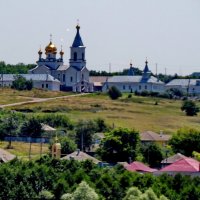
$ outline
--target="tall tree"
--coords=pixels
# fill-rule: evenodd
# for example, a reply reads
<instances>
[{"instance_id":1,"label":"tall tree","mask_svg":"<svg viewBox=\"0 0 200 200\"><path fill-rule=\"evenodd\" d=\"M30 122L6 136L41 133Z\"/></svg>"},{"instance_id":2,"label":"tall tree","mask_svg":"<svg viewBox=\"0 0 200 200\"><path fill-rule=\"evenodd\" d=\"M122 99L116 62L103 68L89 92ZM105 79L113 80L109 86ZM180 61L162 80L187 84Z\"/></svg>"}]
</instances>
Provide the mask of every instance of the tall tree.
<instances>
[{"instance_id":1,"label":"tall tree","mask_svg":"<svg viewBox=\"0 0 200 200\"><path fill-rule=\"evenodd\" d=\"M192 156L192 152L195 151L200 152L200 131L196 129L188 128L182 128L178 130L177 133L173 134L172 138L170 139L169 143L172 147L172 148L175 153L181 153L187 156Z\"/></svg>"},{"instance_id":2,"label":"tall tree","mask_svg":"<svg viewBox=\"0 0 200 200\"><path fill-rule=\"evenodd\" d=\"M102 158L102 160L109 162L125 161L134 160L136 157L138 152L139 138L139 132L133 129L121 128L117 128L110 132L105 134L105 137L102 142L100 146L101 146L98 152Z\"/></svg>"},{"instance_id":3,"label":"tall tree","mask_svg":"<svg viewBox=\"0 0 200 200\"><path fill-rule=\"evenodd\" d=\"M95 122L91 120L82 120L78 122L75 129L76 133L76 141L78 148L82 150L83 151L90 148L93 142L94 133L96 132L97 128L97 126Z\"/></svg>"}]
</instances>

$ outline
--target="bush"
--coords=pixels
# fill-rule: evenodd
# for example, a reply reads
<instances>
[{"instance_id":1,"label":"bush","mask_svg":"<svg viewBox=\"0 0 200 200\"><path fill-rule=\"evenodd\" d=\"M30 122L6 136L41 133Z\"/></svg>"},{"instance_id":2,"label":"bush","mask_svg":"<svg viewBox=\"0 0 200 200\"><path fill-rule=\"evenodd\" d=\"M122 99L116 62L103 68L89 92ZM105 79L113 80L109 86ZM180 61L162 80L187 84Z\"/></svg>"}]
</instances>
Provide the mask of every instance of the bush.
<instances>
[{"instance_id":1,"label":"bush","mask_svg":"<svg viewBox=\"0 0 200 200\"><path fill-rule=\"evenodd\" d=\"M59 127L68 128L70 130L74 129L73 128L73 124L67 116L63 114L54 114L50 113L52 114L38 115L37 119L38 118L41 123L44 123L49 125L50 126L55 127Z\"/></svg>"},{"instance_id":2,"label":"bush","mask_svg":"<svg viewBox=\"0 0 200 200\"><path fill-rule=\"evenodd\" d=\"M121 92L114 86L112 86L111 88L110 86L108 93L109 97L113 100L117 99L122 96Z\"/></svg>"},{"instance_id":3,"label":"bush","mask_svg":"<svg viewBox=\"0 0 200 200\"><path fill-rule=\"evenodd\" d=\"M149 92L145 90L146 91L142 91L141 93L141 96L149 96Z\"/></svg>"},{"instance_id":4,"label":"bush","mask_svg":"<svg viewBox=\"0 0 200 200\"><path fill-rule=\"evenodd\" d=\"M192 116L197 115L197 114L199 111L199 107L197 107L194 101L189 100L185 100L182 105L181 109L183 112L184 110L187 116Z\"/></svg>"},{"instance_id":5,"label":"bush","mask_svg":"<svg viewBox=\"0 0 200 200\"><path fill-rule=\"evenodd\" d=\"M23 76L19 75L15 75L17 76L14 76L14 82L13 80L11 88L18 90L31 90L33 88L33 84L32 80L26 80Z\"/></svg>"}]
</instances>

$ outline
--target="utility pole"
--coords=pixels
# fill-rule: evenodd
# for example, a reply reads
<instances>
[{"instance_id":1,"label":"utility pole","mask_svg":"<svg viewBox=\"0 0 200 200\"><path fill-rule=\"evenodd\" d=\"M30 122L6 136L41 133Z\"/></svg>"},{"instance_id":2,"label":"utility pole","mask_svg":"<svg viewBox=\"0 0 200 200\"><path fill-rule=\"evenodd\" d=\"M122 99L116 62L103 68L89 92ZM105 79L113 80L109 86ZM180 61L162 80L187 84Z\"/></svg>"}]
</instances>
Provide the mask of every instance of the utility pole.
<instances>
[{"instance_id":1,"label":"utility pole","mask_svg":"<svg viewBox=\"0 0 200 200\"><path fill-rule=\"evenodd\" d=\"M156 64L156 78L157 76L157 62Z\"/></svg>"},{"instance_id":2,"label":"utility pole","mask_svg":"<svg viewBox=\"0 0 200 200\"><path fill-rule=\"evenodd\" d=\"M81 151L83 151L83 131L81 134Z\"/></svg>"},{"instance_id":3,"label":"utility pole","mask_svg":"<svg viewBox=\"0 0 200 200\"><path fill-rule=\"evenodd\" d=\"M31 142L32 138L30 136L30 140L29 151L29 161L31 158L31 146L32 140Z\"/></svg>"}]
</instances>

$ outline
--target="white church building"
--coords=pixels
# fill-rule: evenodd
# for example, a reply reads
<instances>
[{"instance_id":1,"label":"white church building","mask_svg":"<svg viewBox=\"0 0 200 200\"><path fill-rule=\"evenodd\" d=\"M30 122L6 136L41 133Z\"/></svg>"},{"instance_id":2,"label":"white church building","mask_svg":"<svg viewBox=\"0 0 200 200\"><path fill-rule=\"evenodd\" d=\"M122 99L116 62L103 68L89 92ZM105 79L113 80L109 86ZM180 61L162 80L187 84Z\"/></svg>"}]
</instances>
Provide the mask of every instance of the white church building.
<instances>
[{"instance_id":1,"label":"white church building","mask_svg":"<svg viewBox=\"0 0 200 200\"><path fill-rule=\"evenodd\" d=\"M148 65L148 61L146 61L145 64L145 66L141 76L135 75L134 75L133 71L132 64L131 64L129 72L130 72L129 75L113 76L108 78L106 82L104 84L101 91L106 92L110 87L114 86L122 92L133 92L137 91L140 92L144 91L153 92L164 93L165 91L165 84L157 78L151 75L151 71L149 69Z\"/></svg>"},{"instance_id":2,"label":"white church building","mask_svg":"<svg viewBox=\"0 0 200 200\"><path fill-rule=\"evenodd\" d=\"M29 71L29 74L46 74L50 75L56 79L60 81L60 89L65 91L82 92L93 92L93 84L89 82L89 70L86 68L85 49L86 48L83 43L80 34L80 27L78 24L76 27L77 30L75 38L71 47L70 48L70 54L69 65L64 65L63 58L64 53L61 47L60 55L58 59L57 56L57 50L56 46L52 43L52 39L50 39L50 43L46 46L45 51L45 57L44 59L42 55L43 53L41 49L40 49L38 53L39 54L39 58L37 62L37 66Z\"/></svg>"}]
</instances>

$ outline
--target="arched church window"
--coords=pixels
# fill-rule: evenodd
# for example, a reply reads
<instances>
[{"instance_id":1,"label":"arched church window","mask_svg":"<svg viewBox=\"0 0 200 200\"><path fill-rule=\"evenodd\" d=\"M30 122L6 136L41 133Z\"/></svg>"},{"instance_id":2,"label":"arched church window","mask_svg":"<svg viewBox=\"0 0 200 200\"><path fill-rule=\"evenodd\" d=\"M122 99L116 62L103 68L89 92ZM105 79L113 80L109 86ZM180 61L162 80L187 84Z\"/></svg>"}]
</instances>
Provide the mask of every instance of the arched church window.
<instances>
[{"instance_id":1,"label":"arched church window","mask_svg":"<svg viewBox=\"0 0 200 200\"><path fill-rule=\"evenodd\" d=\"M65 74L63 74L63 82L65 82Z\"/></svg>"},{"instance_id":2,"label":"arched church window","mask_svg":"<svg viewBox=\"0 0 200 200\"><path fill-rule=\"evenodd\" d=\"M85 56L83 52L82 54L82 60L84 61L85 60Z\"/></svg>"},{"instance_id":3,"label":"arched church window","mask_svg":"<svg viewBox=\"0 0 200 200\"><path fill-rule=\"evenodd\" d=\"M77 52L74 52L74 61L77 61Z\"/></svg>"}]
</instances>

